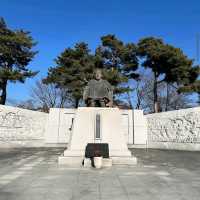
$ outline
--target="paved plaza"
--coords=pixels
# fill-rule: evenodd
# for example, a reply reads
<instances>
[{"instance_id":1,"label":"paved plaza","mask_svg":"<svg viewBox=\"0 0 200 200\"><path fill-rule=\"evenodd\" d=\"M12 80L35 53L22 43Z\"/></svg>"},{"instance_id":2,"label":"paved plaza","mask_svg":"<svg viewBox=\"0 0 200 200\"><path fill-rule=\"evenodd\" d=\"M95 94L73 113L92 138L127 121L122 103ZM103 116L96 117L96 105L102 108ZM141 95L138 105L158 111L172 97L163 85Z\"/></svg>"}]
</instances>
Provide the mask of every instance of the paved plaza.
<instances>
[{"instance_id":1,"label":"paved plaza","mask_svg":"<svg viewBox=\"0 0 200 200\"><path fill-rule=\"evenodd\" d=\"M200 152L193 152L154 150L134 149L133 152L138 158L138 165L129 167L127 166L114 166L111 168L98 170L94 169L80 168L67 168L58 166L57 161L57 157L63 152L64 148L25 148L21 149L0 149L0 200L89 200L176 200L200 200Z\"/></svg>"}]
</instances>

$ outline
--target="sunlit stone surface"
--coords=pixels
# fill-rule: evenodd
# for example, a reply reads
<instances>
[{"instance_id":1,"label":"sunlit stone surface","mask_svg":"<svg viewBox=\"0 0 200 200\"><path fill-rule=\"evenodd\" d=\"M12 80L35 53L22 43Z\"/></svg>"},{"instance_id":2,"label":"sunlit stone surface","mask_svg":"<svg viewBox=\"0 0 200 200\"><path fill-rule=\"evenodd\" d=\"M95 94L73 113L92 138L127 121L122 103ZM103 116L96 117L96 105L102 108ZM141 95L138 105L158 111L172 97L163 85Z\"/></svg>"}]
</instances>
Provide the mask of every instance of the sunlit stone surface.
<instances>
[{"instance_id":1,"label":"sunlit stone surface","mask_svg":"<svg viewBox=\"0 0 200 200\"><path fill-rule=\"evenodd\" d=\"M133 166L112 166L112 168L105 168L98 170L91 168L68 168L57 165L57 157L63 152L64 148L42 148L38 149L30 148L25 149L0 149L0 200L42 200L46 199L51 200L79 200L83 199L100 200L130 200L134 199L141 200L152 200L170 199L181 200L186 199L199 200L200 192L200 159L199 152L167 151L134 149L134 154L138 159L138 164ZM31 168L27 168L23 166L31 166Z\"/></svg>"}]
</instances>

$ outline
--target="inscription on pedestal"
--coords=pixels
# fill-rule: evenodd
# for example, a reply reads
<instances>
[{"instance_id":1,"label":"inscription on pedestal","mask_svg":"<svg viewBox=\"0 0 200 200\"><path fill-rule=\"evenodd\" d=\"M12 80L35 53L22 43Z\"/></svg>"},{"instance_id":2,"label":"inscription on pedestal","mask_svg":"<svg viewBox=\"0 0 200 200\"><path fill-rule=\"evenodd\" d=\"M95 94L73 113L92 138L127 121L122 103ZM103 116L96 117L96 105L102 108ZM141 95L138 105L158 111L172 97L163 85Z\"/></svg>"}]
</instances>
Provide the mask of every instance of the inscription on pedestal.
<instances>
[{"instance_id":1,"label":"inscription on pedestal","mask_svg":"<svg viewBox=\"0 0 200 200\"><path fill-rule=\"evenodd\" d=\"M96 114L96 124L95 137L97 139L101 139L101 121L100 114Z\"/></svg>"}]
</instances>

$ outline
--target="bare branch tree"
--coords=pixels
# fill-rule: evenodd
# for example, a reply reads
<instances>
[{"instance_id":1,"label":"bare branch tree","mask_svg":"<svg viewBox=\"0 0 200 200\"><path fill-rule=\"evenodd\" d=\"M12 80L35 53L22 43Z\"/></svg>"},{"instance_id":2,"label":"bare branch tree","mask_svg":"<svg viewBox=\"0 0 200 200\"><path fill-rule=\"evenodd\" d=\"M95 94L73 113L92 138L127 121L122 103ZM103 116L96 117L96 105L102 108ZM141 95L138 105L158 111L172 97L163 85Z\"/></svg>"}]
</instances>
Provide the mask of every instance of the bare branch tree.
<instances>
[{"instance_id":1,"label":"bare branch tree","mask_svg":"<svg viewBox=\"0 0 200 200\"><path fill-rule=\"evenodd\" d=\"M15 107L16 105L17 107L31 110L38 110L38 108L36 108L34 103L33 100L29 99L30 100L22 101L19 103L15 103Z\"/></svg>"},{"instance_id":2,"label":"bare branch tree","mask_svg":"<svg viewBox=\"0 0 200 200\"><path fill-rule=\"evenodd\" d=\"M35 86L31 89L31 98L35 103L36 106L41 108L45 108L47 110L50 108L56 107L61 108L65 107L69 107L73 105L73 100L70 95L70 94L67 89L62 89L58 88L53 84L43 84L42 81L37 81Z\"/></svg>"},{"instance_id":3,"label":"bare branch tree","mask_svg":"<svg viewBox=\"0 0 200 200\"><path fill-rule=\"evenodd\" d=\"M177 91L177 86L173 84L172 86L168 83L161 82L163 83L158 84L158 93L159 111L166 111L173 110L190 107L189 103L192 101L189 99L189 95L183 94L178 94ZM149 73L149 76L143 75L145 76L141 76L140 80L137 81L136 84L134 92L135 92L135 100L136 98L135 107L137 109L143 109L146 113L150 113L154 112L154 101L153 86L154 82L153 78Z\"/></svg>"}]
</instances>

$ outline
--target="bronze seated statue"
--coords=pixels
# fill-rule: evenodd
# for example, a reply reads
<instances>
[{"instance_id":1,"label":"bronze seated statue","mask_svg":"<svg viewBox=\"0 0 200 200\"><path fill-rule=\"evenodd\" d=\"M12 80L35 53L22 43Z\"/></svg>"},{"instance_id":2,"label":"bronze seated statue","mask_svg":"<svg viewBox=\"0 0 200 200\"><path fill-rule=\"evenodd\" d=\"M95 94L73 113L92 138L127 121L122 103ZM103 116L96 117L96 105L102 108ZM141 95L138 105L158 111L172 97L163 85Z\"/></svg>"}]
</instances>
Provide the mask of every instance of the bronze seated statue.
<instances>
[{"instance_id":1,"label":"bronze seated statue","mask_svg":"<svg viewBox=\"0 0 200 200\"><path fill-rule=\"evenodd\" d=\"M113 88L108 81L102 79L102 71L99 69L97 69L95 75L95 79L90 80L84 91L83 98L85 102L88 107L112 107L113 103Z\"/></svg>"}]
</instances>

